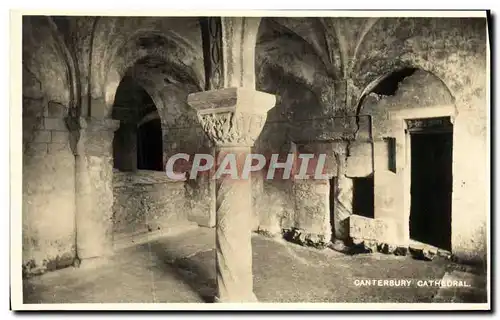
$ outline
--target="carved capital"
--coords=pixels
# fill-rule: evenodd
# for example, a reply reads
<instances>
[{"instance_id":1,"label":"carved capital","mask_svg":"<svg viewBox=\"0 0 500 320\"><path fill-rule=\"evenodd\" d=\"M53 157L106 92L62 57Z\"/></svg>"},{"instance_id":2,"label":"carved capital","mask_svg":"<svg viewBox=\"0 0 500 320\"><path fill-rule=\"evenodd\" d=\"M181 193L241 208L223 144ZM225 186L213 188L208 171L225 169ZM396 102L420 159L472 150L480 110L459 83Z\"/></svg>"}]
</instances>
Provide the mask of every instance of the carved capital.
<instances>
[{"instance_id":1,"label":"carved capital","mask_svg":"<svg viewBox=\"0 0 500 320\"><path fill-rule=\"evenodd\" d=\"M120 124L120 120L107 119L85 118L82 117L75 120L73 124L74 128L79 128L79 131L74 131L77 135L74 142L74 150L76 155L86 155L107 156L111 156L112 152L112 143L114 135L114 131L118 129Z\"/></svg>"},{"instance_id":2,"label":"carved capital","mask_svg":"<svg viewBox=\"0 0 500 320\"><path fill-rule=\"evenodd\" d=\"M260 133L266 121L268 111L274 106L276 101L275 96L266 93L244 88L226 88L226 89L207 91L188 95L188 104L196 110L198 118L204 130L212 141L219 146L252 146Z\"/></svg>"}]
</instances>

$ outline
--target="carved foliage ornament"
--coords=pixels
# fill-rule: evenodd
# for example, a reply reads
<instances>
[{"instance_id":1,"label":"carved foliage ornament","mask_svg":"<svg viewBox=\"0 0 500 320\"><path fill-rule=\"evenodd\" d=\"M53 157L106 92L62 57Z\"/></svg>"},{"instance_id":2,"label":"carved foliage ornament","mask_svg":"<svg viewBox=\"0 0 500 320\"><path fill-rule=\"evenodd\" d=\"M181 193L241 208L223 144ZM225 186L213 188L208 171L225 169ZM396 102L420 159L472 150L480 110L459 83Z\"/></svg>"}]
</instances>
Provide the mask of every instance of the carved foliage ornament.
<instances>
[{"instance_id":1,"label":"carved foliage ornament","mask_svg":"<svg viewBox=\"0 0 500 320\"><path fill-rule=\"evenodd\" d=\"M266 121L267 114L257 114L247 113L228 111L229 112L200 114L199 117L201 124L204 130L215 143L220 146L252 146L259 135Z\"/></svg>"}]
</instances>

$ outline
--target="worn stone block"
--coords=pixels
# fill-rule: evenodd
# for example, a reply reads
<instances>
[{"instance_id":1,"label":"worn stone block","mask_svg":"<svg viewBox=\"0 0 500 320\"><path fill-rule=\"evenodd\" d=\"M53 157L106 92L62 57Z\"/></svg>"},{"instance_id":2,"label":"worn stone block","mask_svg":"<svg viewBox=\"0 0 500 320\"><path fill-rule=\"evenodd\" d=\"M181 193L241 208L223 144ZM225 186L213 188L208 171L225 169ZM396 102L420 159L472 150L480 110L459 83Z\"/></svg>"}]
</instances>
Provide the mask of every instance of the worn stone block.
<instances>
[{"instance_id":1,"label":"worn stone block","mask_svg":"<svg viewBox=\"0 0 500 320\"><path fill-rule=\"evenodd\" d=\"M327 246L330 248L334 250L339 252L346 253L348 252L349 248L342 240L334 240Z\"/></svg>"},{"instance_id":2,"label":"worn stone block","mask_svg":"<svg viewBox=\"0 0 500 320\"><path fill-rule=\"evenodd\" d=\"M354 143L350 144L349 149L349 156L347 160L346 176L351 177L365 177L370 175L373 173L372 156L372 145L368 141L363 143Z\"/></svg>"},{"instance_id":3,"label":"worn stone block","mask_svg":"<svg viewBox=\"0 0 500 320\"><path fill-rule=\"evenodd\" d=\"M48 145L48 153L51 154L57 153L65 150L70 147L69 146L67 143L51 143L49 144Z\"/></svg>"},{"instance_id":4,"label":"worn stone block","mask_svg":"<svg viewBox=\"0 0 500 320\"><path fill-rule=\"evenodd\" d=\"M434 259L438 252L437 248L425 245L420 245L410 244L409 248L409 252L414 259L430 261Z\"/></svg>"},{"instance_id":5,"label":"worn stone block","mask_svg":"<svg viewBox=\"0 0 500 320\"><path fill-rule=\"evenodd\" d=\"M408 248L407 247L399 246L398 246L394 252L395 255L398 256L406 256L408 252Z\"/></svg>"},{"instance_id":6,"label":"worn stone block","mask_svg":"<svg viewBox=\"0 0 500 320\"><path fill-rule=\"evenodd\" d=\"M140 170L135 172L113 172L113 192L114 196L113 211L113 231L115 235L121 238L137 234L160 230L164 230L173 226L187 225L188 221L189 210L183 182L173 182L168 180L164 173L159 171Z\"/></svg>"},{"instance_id":7,"label":"worn stone block","mask_svg":"<svg viewBox=\"0 0 500 320\"><path fill-rule=\"evenodd\" d=\"M43 156L47 154L47 152L48 148L47 143L30 143L28 144L27 144L24 155L27 156Z\"/></svg>"},{"instance_id":8,"label":"worn stone block","mask_svg":"<svg viewBox=\"0 0 500 320\"><path fill-rule=\"evenodd\" d=\"M329 194L329 185L328 180L297 180L294 184L296 220L297 227L302 229L309 233L321 234L328 237L331 236L331 229L329 221L330 217Z\"/></svg>"},{"instance_id":9,"label":"worn stone block","mask_svg":"<svg viewBox=\"0 0 500 320\"><path fill-rule=\"evenodd\" d=\"M34 143L29 145L43 155L32 161L28 160L23 162L23 204L22 208L23 242L23 271L25 275L34 274L61 268L71 264L75 254L75 178L75 159L71 153L53 156L46 153L47 149L47 143Z\"/></svg>"},{"instance_id":10,"label":"worn stone block","mask_svg":"<svg viewBox=\"0 0 500 320\"><path fill-rule=\"evenodd\" d=\"M358 116L358 129L356 135L356 140L359 141L370 141L372 137L371 134L371 125L370 116L366 115L362 116Z\"/></svg>"},{"instance_id":11,"label":"worn stone block","mask_svg":"<svg viewBox=\"0 0 500 320\"><path fill-rule=\"evenodd\" d=\"M44 129L49 130L62 131L66 131L68 130L65 122L63 118L44 118Z\"/></svg>"},{"instance_id":12,"label":"worn stone block","mask_svg":"<svg viewBox=\"0 0 500 320\"><path fill-rule=\"evenodd\" d=\"M67 143L69 139L69 132L67 131L51 131L51 142L54 143Z\"/></svg>"},{"instance_id":13,"label":"worn stone block","mask_svg":"<svg viewBox=\"0 0 500 320\"><path fill-rule=\"evenodd\" d=\"M52 101L48 103L48 108L47 106L48 112L48 117L59 118L63 118L67 113L67 107L57 102Z\"/></svg>"},{"instance_id":14,"label":"worn stone block","mask_svg":"<svg viewBox=\"0 0 500 320\"><path fill-rule=\"evenodd\" d=\"M51 132L46 130L36 130L34 133L34 137L33 142L38 143L46 143L51 142Z\"/></svg>"},{"instance_id":15,"label":"worn stone block","mask_svg":"<svg viewBox=\"0 0 500 320\"><path fill-rule=\"evenodd\" d=\"M397 248L397 246L391 244L383 243L379 243L378 246L378 251L385 254L390 254L394 253L394 252Z\"/></svg>"},{"instance_id":16,"label":"worn stone block","mask_svg":"<svg viewBox=\"0 0 500 320\"><path fill-rule=\"evenodd\" d=\"M323 235L320 235L312 233L307 233L306 231L296 228L292 228L283 230L283 236L285 240L304 246L313 247L322 249L322 248L326 247L329 242L329 239Z\"/></svg>"},{"instance_id":17,"label":"worn stone block","mask_svg":"<svg viewBox=\"0 0 500 320\"><path fill-rule=\"evenodd\" d=\"M216 222L215 221L216 210L215 205L215 180L211 179L209 175L201 175L196 179L188 179L185 184L186 207L188 211L188 220L196 223L201 226L208 227L214 227Z\"/></svg>"},{"instance_id":18,"label":"worn stone block","mask_svg":"<svg viewBox=\"0 0 500 320\"><path fill-rule=\"evenodd\" d=\"M349 237L354 238L366 240L383 241L394 245L397 241L395 235L395 231L396 227L394 223L391 219L377 219L367 218L362 216L356 215L351 215L349 218Z\"/></svg>"},{"instance_id":19,"label":"worn stone block","mask_svg":"<svg viewBox=\"0 0 500 320\"><path fill-rule=\"evenodd\" d=\"M290 180L286 181L266 181L262 181L262 192L258 195L254 201L254 209L257 220L257 230L260 232L265 232L274 235L281 233L281 229L284 227L293 225L293 213L295 209L293 199L291 195L292 191Z\"/></svg>"},{"instance_id":20,"label":"worn stone block","mask_svg":"<svg viewBox=\"0 0 500 320\"><path fill-rule=\"evenodd\" d=\"M352 254L358 254L373 253L377 251L377 242L372 240L353 239L353 245L347 249L347 253Z\"/></svg>"},{"instance_id":21,"label":"worn stone block","mask_svg":"<svg viewBox=\"0 0 500 320\"><path fill-rule=\"evenodd\" d=\"M323 172L326 176L331 177L338 175L339 164L338 155L343 156L346 151L346 143L342 141L332 141L324 142L312 141L305 143L301 142L296 144L298 152L304 154L314 154L317 156L323 154L325 155L325 161L323 169ZM314 165L311 171L311 175L314 175Z\"/></svg>"}]
</instances>

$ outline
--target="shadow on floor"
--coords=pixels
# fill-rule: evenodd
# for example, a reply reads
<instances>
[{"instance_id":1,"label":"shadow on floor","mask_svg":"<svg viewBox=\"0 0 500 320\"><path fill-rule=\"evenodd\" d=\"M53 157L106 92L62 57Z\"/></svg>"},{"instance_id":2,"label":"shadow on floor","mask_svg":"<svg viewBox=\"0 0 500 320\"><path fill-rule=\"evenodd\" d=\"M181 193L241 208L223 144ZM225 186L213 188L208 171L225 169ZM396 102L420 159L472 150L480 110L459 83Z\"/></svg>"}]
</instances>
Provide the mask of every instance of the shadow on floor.
<instances>
[{"instance_id":1,"label":"shadow on floor","mask_svg":"<svg viewBox=\"0 0 500 320\"><path fill-rule=\"evenodd\" d=\"M208 251L198 252L190 256L186 257L177 256L168 250L168 246L160 241L142 245L138 249L147 251L155 256L157 261L164 266L169 266L165 270L165 272L175 271L176 275L193 289L200 296L202 300L208 303L213 303L216 293L215 266L215 249Z\"/></svg>"}]
</instances>

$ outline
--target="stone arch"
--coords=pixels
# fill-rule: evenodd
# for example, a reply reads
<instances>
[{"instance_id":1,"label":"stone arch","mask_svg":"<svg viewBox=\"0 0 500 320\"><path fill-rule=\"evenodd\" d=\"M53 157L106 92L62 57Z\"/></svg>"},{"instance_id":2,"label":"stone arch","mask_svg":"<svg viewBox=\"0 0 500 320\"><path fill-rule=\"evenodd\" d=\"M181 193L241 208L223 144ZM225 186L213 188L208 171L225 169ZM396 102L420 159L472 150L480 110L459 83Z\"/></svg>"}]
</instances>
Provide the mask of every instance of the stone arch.
<instances>
[{"instance_id":1,"label":"stone arch","mask_svg":"<svg viewBox=\"0 0 500 320\"><path fill-rule=\"evenodd\" d=\"M408 95L408 92L400 92L409 89L407 87L417 81L419 86L423 91L417 93L411 97L406 97L414 100L419 99L421 101L412 101L420 106L447 105L455 105L455 98L449 88L443 80L431 72L414 65L406 64L403 66L380 75L363 89L356 102L356 115L370 114L377 111L372 109L363 108L367 99L374 99L378 101L382 99L386 100L390 104L397 103L395 96L402 94ZM413 83L410 79L416 79Z\"/></svg>"},{"instance_id":2,"label":"stone arch","mask_svg":"<svg viewBox=\"0 0 500 320\"><path fill-rule=\"evenodd\" d=\"M444 81L458 104L470 104L472 99L478 96L478 92L485 84L482 70L486 70L486 62L484 58L486 54L486 19L480 18L462 18L450 19L428 18L379 18L370 28L363 37L357 48L356 60L351 72L354 84L358 89L365 88L382 75L407 66L411 66L428 71Z\"/></svg>"},{"instance_id":3,"label":"stone arch","mask_svg":"<svg viewBox=\"0 0 500 320\"><path fill-rule=\"evenodd\" d=\"M150 139L152 148L143 145L141 137L143 137L141 125L144 121L144 117L152 113L158 113L156 105L147 90L137 82L130 75L126 75L121 81L116 93L111 116L114 119L120 121L120 126L114 135L113 144L113 152L114 168L123 171L134 171L139 169L162 170L163 155L161 150L162 142L161 144L162 137L161 122L158 120L159 128L154 132L150 130ZM153 142L159 141L159 145Z\"/></svg>"},{"instance_id":4,"label":"stone arch","mask_svg":"<svg viewBox=\"0 0 500 320\"><path fill-rule=\"evenodd\" d=\"M80 109L81 107L78 102L79 100L81 90L80 85L80 81L77 76L77 67L74 59L69 49L66 45L59 30L52 17L47 17L52 33L60 52L64 59L66 63L67 67L67 76L69 83L69 88L70 92L69 103L70 103L69 107L72 117L80 113Z\"/></svg>"},{"instance_id":5,"label":"stone arch","mask_svg":"<svg viewBox=\"0 0 500 320\"><path fill-rule=\"evenodd\" d=\"M78 82L75 75L75 64L69 51L51 17L25 16L23 20L23 97L24 101L23 130L23 144L34 140L34 131L42 125L43 117L47 115L44 111L48 109L50 103L52 111L50 117L55 116L62 119L76 111L76 98L78 94ZM39 45L40 41L44 41L44 46Z\"/></svg>"},{"instance_id":6,"label":"stone arch","mask_svg":"<svg viewBox=\"0 0 500 320\"><path fill-rule=\"evenodd\" d=\"M108 83L122 83L125 78L132 82L150 97L156 109L151 111L132 121L136 126L130 130L135 131L134 136L139 132L138 124L143 122L145 116L159 119L155 125L159 127L161 137L157 140L162 142L163 158L164 162L170 149L178 148L182 139L179 131L193 131L198 125L194 110L187 105L187 97L189 93L200 91L202 83L190 67L185 65L180 65L179 61L168 57L168 52L162 49L157 51L153 50L145 50L136 53L133 49L124 49L125 54L118 54L120 61L115 61L116 68L112 68L108 76ZM108 86L106 94L109 100L112 96L114 105L118 97L114 94L120 89L118 85L113 93L114 86ZM184 143L189 144L188 140L193 142L195 146L200 144L200 136L196 140L191 132ZM107 115L117 119L113 112L113 107L108 108ZM117 133L120 137L123 131L119 129ZM134 161L130 161L133 167ZM201 138L205 138L202 133ZM131 142L129 145L134 146Z\"/></svg>"},{"instance_id":7,"label":"stone arch","mask_svg":"<svg viewBox=\"0 0 500 320\"><path fill-rule=\"evenodd\" d=\"M425 118L450 118L452 125L450 140L450 159L447 166L450 170L450 179L452 196L450 196L451 218L447 224L449 228L452 253L458 253L465 248L460 222L467 214L462 208L460 197L463 181L468 181L470 169L462 169L469 166L471 156L465 150L477 147L474 139L464 133L463 120L459 120L460 108L446 81L427 69L413 67L416 65L406 64L406 68L399 68L390 73L383 74L365 88L358 101L358 115L370 115L372 119L373 162L375 183L375 218L389 218L395 221L393 237L403 243L410 241L410 210L413 205L410 194L410 187L412 183L413 139L408 130L408 121ZM392 91L383 91L384 82L391 78L398 83ZM477 228L481 228L480 223Z\"/></svg>"},{"instance_id":8,"label":"stone arch","mask_svg":"<svg viewBox=\"0 0 500 320\"><path fill-rule=\"evenodd\" d=\"M166 52L154 52L154 55L149 52L138 52L131 55L119 69L111 70L108 77L105 93L107 108L109 108L109 102L113 99L113 94L116 90L116 80L123 78L126 72L131 70L135 73L134 77L138 78L141 82L151 83L145 87L150 87L152 91L157 91L162 89L164 85L169 83L184 84L194 87L198 90L201 90L202 83L196 75L188 68L177 61L173 61L165 57ZM157 93L150 92L153 97ZM155 68L161 69L154 71ZM145 65L142 67L137 67L141 65ZM105 114L109 114L108 110Z\"/></svg>"},{"instance_id":9,"label":"stone arch","mask_svg":"<svg viewBox=\"0 0 500 320\"><path fill-rule=\"evenodd\" d=\"M140 18L129 18L125 21L123 17L102 17L97 23L92 51L92 99L103 99L102 103L95 103L92 114L105 116L109 115L109 109L114 99L113 95L121 79L130 67L136 64L136 62L146 58L155 56L167 62L172 67L182 72L177 72L178 82L193 82L199 89L204 86L203 64L201 51L201 38L196 18L183 19L177 18L161 19L156 17ZM185 25L183 28L181 22Z\"/></svg>"}]
</instances>

